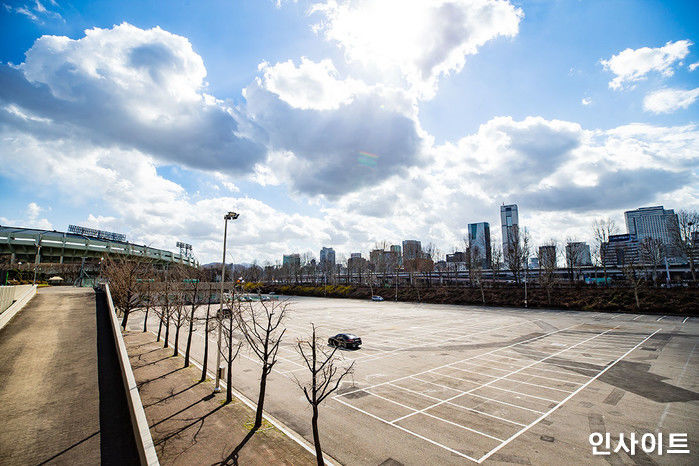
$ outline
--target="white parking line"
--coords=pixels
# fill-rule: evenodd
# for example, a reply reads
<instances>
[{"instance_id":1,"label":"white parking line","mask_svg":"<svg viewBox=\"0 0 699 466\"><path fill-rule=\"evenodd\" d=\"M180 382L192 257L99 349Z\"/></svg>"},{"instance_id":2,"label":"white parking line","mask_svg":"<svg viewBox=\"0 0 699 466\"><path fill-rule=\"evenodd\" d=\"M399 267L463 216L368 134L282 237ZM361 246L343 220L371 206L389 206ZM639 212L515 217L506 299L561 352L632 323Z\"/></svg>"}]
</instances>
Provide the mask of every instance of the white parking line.
<instances>
[{"instance_id":1,"label":"white parking line","mask_svg":"<svg viewBox=\"0 0 699 466\"><path fill-rule=\"evenodd\" d=\"M457 404L452 402L448 402L449 405L477 413L500 420L509 423L522 426L526 426L524 424L504 418L491 414L471 408ZM428 398L440 401L441 399L416 391L407 388L402 386L393 384L388 384L394 387Z\"/></svg>"},{"instance_id":2,"label":"white parking line","mask_svg":"<svg viewBox=\"0 0 699 466\"><path fill-rule=\"evenodd\" d=\"M335 398L339 396L344 396L352 393L369 389L378 386L419 375L435 370L450 366L455 364L485 356L514 346L545 337L549 335L561 332L583 324L575 324L566 328L549 332L545 334L526 340L508 345L504 347L497 348L488 352L463 359L464 360L457 361L409 375L401 377L367 387L358 389L338 395Z\"/></svg>"},{"instance_id":3,"label":"white parking line","mask_svg":"<svg viewBox=\"0 0 699 466\"><path fill-rule=\"evenodd\" d=\"M520 435L548 416L570 399L597 379L621 360L661 330L660 328L649 335L636 345L614 361L614 362L601 371L599 373L569 395L555 406L525 427L514 434L504 442L487 453L477 460L479 464L491 456Z\"/></svg>"},{"instance_id":4,"label":"white parking line","mask_svg":"<svg viewBox=\"0 0 699 466\"><path fill-rule=\"evenodd\" d=\"M519 369L507 375L511 375L519 372L526 368L543 362L561 353L565 352L568 348L565 349L544 358L520 369ZM608 332L619 327L620 326L615 327L607 330L594 336L584 340L570 347L571 348L579 345L589 341L593 339L603 335ZM466 392L467 393L471 393L476 390L483 388L490 385L495 382L508 376L504 375L492 381L488 382ZM426 410L453 399L458 397L458 396L435 404L429 407L423 409L418 412L423 412ZM402 417L397 420L402 420L417 413L413 413Z\"/></svg>"},{"instance_id":5,"label":"white parking line","mask_svg":"<svg viewBox=\"0 0 699 466\"><path fill-rule=\"evenodd\" d=\"M440 443L416 433L408 429L398 425L392 424L388 421L378 416L361 409L338 398L333 398L337 401L349 407L373 418L399 429L414 436L446 450L459 456L463 457L472 461L477 462L477 460L472 457Z\"/></svg>"},{"instance_id":6,"label":"white parking line","mask_svg":"<svg viewBox=\"0 0 699 466\"><path fill-rule=\"evenodd\" d=\"M519 405L514 404L495 399L472 393L467 394L466 392L450 387L430 381L425 380L417 377L412 377L416 380L423 382L450 389L459 392L463 395L472 396L480 398L493 402L536 413L542 414L544 412ZM447 402L450 404L454 404L453 402Z\"/></svg>"}]
</instances>

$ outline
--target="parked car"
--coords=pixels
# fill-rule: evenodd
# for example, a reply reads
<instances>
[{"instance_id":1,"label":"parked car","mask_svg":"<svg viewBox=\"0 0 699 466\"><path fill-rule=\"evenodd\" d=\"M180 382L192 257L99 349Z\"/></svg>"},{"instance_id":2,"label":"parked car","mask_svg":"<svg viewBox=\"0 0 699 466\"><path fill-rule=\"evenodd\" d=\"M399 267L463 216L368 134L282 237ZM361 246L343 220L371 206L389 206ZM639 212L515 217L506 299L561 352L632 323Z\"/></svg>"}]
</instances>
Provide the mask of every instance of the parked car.
<instances>
[{"instance_id":1,"label":"parked car","mask_svg":"<svg viewBox=\"0 0 699 466\"><path fill-rule=\"evenodd\" d=\"M351 349L358 349L362 343L362 339L353 334L344 333L340 333L328 339L328 346L335 346L340 348Z\"/></svg>"},{"instance_id":2,"label":"parked car","mask_svg":"<svg viewBox=\"0 0 699 466\"><path fill-rule=\"evenodd\" d=\"M384 298L380 296L372 296L371 300L374 301L384 301Z\"/></svg>"}]
</instances>

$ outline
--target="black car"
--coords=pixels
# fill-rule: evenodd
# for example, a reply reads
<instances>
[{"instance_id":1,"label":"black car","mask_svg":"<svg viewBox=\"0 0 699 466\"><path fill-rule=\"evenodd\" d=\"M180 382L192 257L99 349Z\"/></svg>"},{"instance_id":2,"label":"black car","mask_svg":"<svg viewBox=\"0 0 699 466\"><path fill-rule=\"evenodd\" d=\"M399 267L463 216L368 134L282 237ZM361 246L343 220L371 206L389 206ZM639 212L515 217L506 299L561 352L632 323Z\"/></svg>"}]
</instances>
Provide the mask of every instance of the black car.
<instances>
[{"instance_id":1,"label":"black car","mask_svg":"<svg viewBox=\"0 0 699 466\"><path fill-rule=\"evenodd\" d=\"M353 349L358 349L362 343L361 338L355 335L346 333L341 333L329 338L328 343L329 346L336 346L340 348Z\"/></svg>"}]
</instances>

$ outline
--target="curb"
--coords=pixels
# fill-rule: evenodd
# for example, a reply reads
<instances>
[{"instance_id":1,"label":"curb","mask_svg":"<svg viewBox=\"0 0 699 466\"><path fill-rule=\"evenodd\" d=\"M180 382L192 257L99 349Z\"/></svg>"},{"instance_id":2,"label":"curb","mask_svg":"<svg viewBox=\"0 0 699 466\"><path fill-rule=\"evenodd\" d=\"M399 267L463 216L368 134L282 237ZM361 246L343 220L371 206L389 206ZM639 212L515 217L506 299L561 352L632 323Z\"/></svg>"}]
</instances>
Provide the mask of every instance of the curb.
<instances>
[{"instance_id":1,"label":"curb","mask_svg":"<svg viewBox=\"0 0 699 466\"><path fill-rule=\"evenodd\" d=\"M141 464L149 466L159 466L159 462L153 441L150 432L150 428L147 421L138 389L132 370L119 324L116 315L108 283L103 288L106 294L108 309L113 334L122 374L122 378L126 392L132 426Z\"/></svg>"},{"instance_id":2,"label":"curb","mask_svg":"<svg viewBox=\"0 0 699 466\"><path fill-rule=\"evenodd\" d=\"M37 286L32 284L32 287L28 290L8 308L0 315L0 330L2 330L21 309L36 295L37 291Z\"/></svg>"},{"instance_id":3,"label":"curb","mask_svg":"<svg viewBox=\"0 0 699 466\"><path fill-rule=\"evenodd\" d=\"M269 422L276 428L309 452L316 458L315 447L299 434L271 415L267 411L263 410L263 418ZM232 394L252 410L256 411L257 405L245 395L232 387ZM326 464L330 466L338 466L342 464L327 453L323 451L323 459ZM202 365L190 355L190 363L202 370ZM220 383L223 388L227 388L227 383L221 379ZM215 373L207 370L207 374L215 379ZM151 330L147 331L153 335L157 334Z\"/></svg>"}]
</instances>

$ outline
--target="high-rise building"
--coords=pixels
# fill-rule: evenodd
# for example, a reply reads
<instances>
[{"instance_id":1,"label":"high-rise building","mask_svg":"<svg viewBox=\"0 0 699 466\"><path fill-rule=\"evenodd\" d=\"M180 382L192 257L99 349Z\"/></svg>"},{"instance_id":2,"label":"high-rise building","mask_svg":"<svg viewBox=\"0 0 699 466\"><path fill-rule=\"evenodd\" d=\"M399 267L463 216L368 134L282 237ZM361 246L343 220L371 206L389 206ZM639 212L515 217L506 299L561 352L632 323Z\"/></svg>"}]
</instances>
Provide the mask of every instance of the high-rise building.
<instances>
[{"instance_id":1,"label":"high-rise building","mask_svg":"<svg viewBox=\"0 0 699 466\"><path fill-rule=\"evenodd\" d=\"M403 258L403 264L407 261L417 259L421 257L422 253L421 242L417 240L406 240L402 242Z\"/></svg>"},{"instance_id":2,"label":"high-rise building","mask_svg":"<svg viewBox=\"0 0 699 466\"><path fill-rule=\"evenodd\" d=\"M355 270L355 271L363 269L367 263L366 259L362 258L361 253L351 253L349 260L348 258L348 263L347 267L351 270Z\"/></svg>"},{"instance_id":3,"label":"high-rise building","mask_svg":"<svg viewBox=\"0 0 699 466\"><path fill-rule=\"evenodd\" d=\"M642 242L647 238L659 240L666 244L672 244L671 232L678 227L678 218L672 209L668 210L664 209L663 206L654 206L652 207L643 207L638 209L625 212L625 219L628 234L636 236L637 241Z\"/></svg>"},{"instance_id":4,"label":"high-rise building","mask_svg":"<svg viewBox=\"0 0 699 466\"><path fill-rule=\"evenodd\" d=\"M508 245L515 240L518 233L519 226L518 213L518 207L515 203L511 205L501 205L501 222L502 234L503 254L507 251Z\"/></svg>"},{"instance_id":5,"label":"high-rise building","mask_svg":"<svg viewBox=\"0 0 699 466\"><path fill-rule=\"evenodd\" d=\"M482 222L470 224L468 226L469 247L472 254L472 258L479 260L482 267L488 267L491 261L491 248L490 227L488 222Z\"/></svg>"},{"instance_id":6,"label":"high-rise building","mask_svg":"<svg viewBox=\"0 0 699 466\"><path fill-rule=\"evenodd\" d=\"M602 244L601 253L602 261L606 267L623 267L628 264L638 264L640 256L639 251L639 243L635 235L629 234L609 235L608 242Z\"/></svg>"},{"instance_id":7,"label":"high-rise building","mask_svg":"<svg viewBox=\"0 0 699 466\"><path fill-rule=\"evenodd\" d=\"M453 263L466 262L466 259L467 253L465 252L454 251L456 252L449 254L446 255L446 262L449 263Z\"/></svg>"},{"instance_id":8,"label":"high-rise building","mask_svg":"<svg viewBox=\"0 0 699 466\"><path fill-rule=\"evenodd\" d=\"M402 264L402 250L400 245L391 245L390 247L390 251L396 258L397 256L397 266L401 266Z\"/></svg>"},{"instance_id":9,"label":"high-rise building","mask_svg":"<svg viewBox=\"0 0 699 466\"><path fill-rule=\"evenodd\" d=\"M566 266L592 266L590 246L584 242L568 242L566 246Z\"/></svg>"},{"instance_id":10,"label":"high-rise building","mask_svg":"<svg viewBox=\"0 0 699 466\"><path fill-rule=\"evenodd\" d=\"M382 264L383 260L384 250L382 249L375 249L370 251L370 257L369 259L370 263L376 267L380 267Z\"/></svg>"},{"instance_id":11,"label":"high-rise building","mask_svg":"<svg viewBox=\"0 0 699 466\"><path fill-rule=\"evenodd\" d=\"M336 262L336 258L334 249L332 248L323 247L320 252L319 259L320 265L323 270L332 270L334 267Z\"/></svg>"},{"instance_id":12,"label":"high-rise building","mask_svg":"<svg viewBox=\"0 0 699 466\"><path fill-rule=\"evenodd\" d=\"M283 255L283 266L288 266L293 268L297 268L300 267L300 254L297 253L293 254Z\"/></svg>"}]
</instances>

